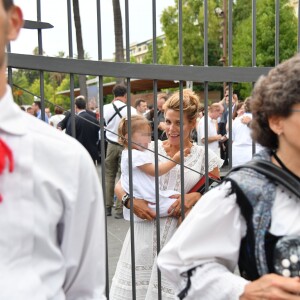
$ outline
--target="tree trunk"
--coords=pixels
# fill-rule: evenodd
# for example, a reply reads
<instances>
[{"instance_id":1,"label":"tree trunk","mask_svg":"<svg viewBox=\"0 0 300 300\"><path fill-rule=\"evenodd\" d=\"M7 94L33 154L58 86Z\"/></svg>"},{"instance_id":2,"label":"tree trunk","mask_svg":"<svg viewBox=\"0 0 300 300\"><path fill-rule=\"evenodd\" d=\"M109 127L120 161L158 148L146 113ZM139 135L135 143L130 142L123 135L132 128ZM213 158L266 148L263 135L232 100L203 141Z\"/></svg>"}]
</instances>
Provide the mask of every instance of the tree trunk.
<instances>
[{"instance_id":1,"label":"tree trunk","mask_svg":"<svg viewBox=\"0 0 300 300\"><path fill-rule=\"evenodd\" d=\"M73 9L74 19L76 34L77 49L78 55L78 59L84 59L84 52L82 36L81 23L80 12L79 5L79 1L77 0L73 0ZM84 75L79 75L79 82L80 94L84 96L86 100L88 102L87 93L86 76Z\"/></svg>"},{"instance_id":2,"label":"tree trunk","mask_svg":"<svg viewBox=\"0 0 300 300\"><path fill-rule=\"evenodd\" d=\"M121 11L120 4L119 0L112 0L113 6L114 21L115 41L115 61L118 62L124 62L124 57L123 38L122 17ZM116 82L119 83L123 83L124 85L125 80L124 78L116 78Z\"/></svg>"}]
</instances>

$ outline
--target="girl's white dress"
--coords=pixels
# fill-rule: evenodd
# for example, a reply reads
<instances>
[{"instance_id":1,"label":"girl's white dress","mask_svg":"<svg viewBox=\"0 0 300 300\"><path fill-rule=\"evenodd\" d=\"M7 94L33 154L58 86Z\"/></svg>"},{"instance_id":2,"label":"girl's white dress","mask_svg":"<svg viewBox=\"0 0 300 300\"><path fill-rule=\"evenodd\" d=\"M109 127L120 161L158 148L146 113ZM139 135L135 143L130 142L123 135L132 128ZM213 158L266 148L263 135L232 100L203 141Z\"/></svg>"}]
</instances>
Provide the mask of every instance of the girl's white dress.
<instances>
[{"instance_id":1,"label":"girl's white dress","mask_svg":"<svg viewBox=\"0 0 300 300\"><path fill-rule=\"evenodd\" d=\"M158 289L156 257L157 255L157 224L155 219L154 221L134 222L135 267L135 274L136 280L135 284L136 290L136 299L147 299L152 300L158 298ZM110 293L110 300L121 299L132 299L131 247L130 228L125 238L115 273L113 278ZM191 149L191 153L183 159L185 166L192 169L185 168L184 173L184 192L187 193L199 180L205 173L205 162L204 147L194 144ZM180 193L181 189L180 164L168 173L160 177L160 187L164 190L174 190ZM159 217L160 227L160 247L162 248L172 236L176 229L178 220L173 217ZM176 299L175 288L171 283L162 276L162 283L161 287L163 299ZM221 167L223 161L219 158L211 151L209 151L209 171L211 171L216 167ZM161 141L158 141L158 153L168 157L164 149ZM148 148L154 150L154 143L152 142ZM166 159L159 156L159 161L165 161Z\"/></svg>"},{"instance_id":2,"label":"girl's white dress","mask_svg":"<svg viewBox=\"0 0 300 300\"><path fill-rule=\"evenodd\" d=\"M133 197L139 199L143 199L149 202L148 206L155 211L156 211L155 177L147 174L138 168L148 163L153 164L154 162L154 154L149 151L142 151L134 149L132 151L132 166ZM172 204L177 200L169 197L178 194L178 192L173 190L163 190L159 189L159 207L160 217L164 216L168 216L168 210ZM129 164L128 149L124 149L122 152L121 165L121 184L123 189L128 193L130 189L129 186ZM130 211L124 207L123 208L124 220L130 220ZM143 221L143 220L134 215L134 221Z\"/></svg>"}]
</instances>

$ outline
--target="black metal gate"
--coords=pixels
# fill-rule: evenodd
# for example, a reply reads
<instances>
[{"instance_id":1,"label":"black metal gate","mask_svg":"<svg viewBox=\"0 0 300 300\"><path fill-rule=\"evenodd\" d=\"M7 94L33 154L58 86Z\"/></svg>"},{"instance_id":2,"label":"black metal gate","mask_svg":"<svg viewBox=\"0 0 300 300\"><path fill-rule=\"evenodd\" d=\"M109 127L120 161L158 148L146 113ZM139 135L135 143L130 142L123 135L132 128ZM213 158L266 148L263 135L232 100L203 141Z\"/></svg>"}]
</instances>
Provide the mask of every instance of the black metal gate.
<instances>
[{"instance_id":1,"label":"black metal gate","mask_svg":"<svg viewBox=\"0 0 300 300\"><path fill-rule=\"evenodd\" d=\"M42 114L44 115L45 102L44 91L44 72L56 72L70 74L70 102L71 112L74 118L74 74L94 75L98 77L99 83L99 101L100 115L103 115L103 77L126 78L130 104L131 79L148 79L153 81L153 99L156 99L158 91L157 80L170 80L178 82L178 88L181 92L188 82L202 82L204 89L204 107L207 112L209 102L208 95L208 87L210 83L222 83L226 82L229 87L229 99L233 98L233 84L243 82L254 83L261 74L266 74L271 67L257 67L256 62L256 10L257 0L252 0L252 54L252 67L233 66L232 34L233 7L237 1L229 0L218 1L223 5L221 11L226 22L223 32L223 54L226 60L226 65L220 66L208 66L208 35L209 21L208 16L209 0L203 0L204 24L203 36L204 40L203 66L191 66L183 65L182 55L183 51L183 6L187 2L183 0L178 0L178 26L179 60L177 65L157 65L156 43L157 29L156 19L152 17L153 41L153 64L138 64L130 62L130 18L128 6L130 0L124 0L125 9L124 13L126 38L126 62L107 62L102 60L102 47L101 32L106 28L101 23L101 0L95 0L97 7L97 17L98 35L92 38L98 39L98 60L84 60L74 58L72 42L73 38L72 27L72 21L71 0L62 1L61 5L66 5L67 9L69 49L69 58L62 58L43 56L43 45L42 30L50 25L41 21L41 2L37 0L37 20L26 23L27 28L37 29L39 55L27 55L11 52L8 44L8 74L9 82L12 86L14 82L13 68L19 69L36 70L40 75L40 95L42 106ZM274 0L275 8L275 31L274 50L275 64L279 63L279 50L280 0ZM133 267L132 279L133 299L135 299L135 274ZM229 129L229 163L230 165L232 158L230 143L232 137ZM156 1L152 0L152 15L156 16ZM229 109L229 128L232 126L231 109ZM300 26L298 20L298 53L300 48L299 30ZM102 176L102 185L105 189L105 176ZM104 142L104 131L101 130L102 140ZM157 251L160 252L159 237ZM208 168L208 159L206 159L206 171ZM156 101L152 101L156 110ZM206 116L206 133L208 121ZM132 260L134 266L134 250ZM160 291L157 298L161 299ZM102 129L104 125L102 119L101 124ZM102 175L105 172L102 165ZM204 148L208 151L207 143ZM230 100L229 107L233 105ZM298 4L298 15L300 9ZM104 149L104 143L101 148Z\"/></svg>"}]
</instances>

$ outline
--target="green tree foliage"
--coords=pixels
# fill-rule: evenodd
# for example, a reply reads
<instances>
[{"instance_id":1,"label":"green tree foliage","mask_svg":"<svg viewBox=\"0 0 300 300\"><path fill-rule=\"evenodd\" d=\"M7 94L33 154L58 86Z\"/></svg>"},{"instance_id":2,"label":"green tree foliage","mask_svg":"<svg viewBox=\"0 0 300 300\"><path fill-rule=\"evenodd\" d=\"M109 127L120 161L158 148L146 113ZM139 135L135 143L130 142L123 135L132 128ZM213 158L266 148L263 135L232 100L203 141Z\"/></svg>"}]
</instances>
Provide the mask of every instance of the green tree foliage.
<instances>
[{"instance_id":1,"label":"green tree foliage","mask_svg":"<svg viewBox=\"0 0 300 300\"><path fill-rule=\"evenodd\" d=\"M233 30L243 21L252 15L252 1L246 0L236 0L233 13ZM259 1L263 1L265 0L261 0Z\"/></svg>"},{"instance_id":2,"label":"green tree foliage","mask_svg":"<svg viewBox=\"0 0 300 300\"><path fill-rule=\"evenodd\" d=\"M182 11L183 65L203 65L204 45L204 13L203 0L182 0ZM251 66L252 62L252 2L248 0L236 0L233 6L233 64L236 66ZM275 62L275 0L261 0L256 2L257 33L256 47L257 57L256 55L257 66L274 66ZM162 28L165 33L165 42L162 48L158 45L157 49L158 55L158 63L165 64L179 64L179 59L178 1L174 0L174 6L170 6L163 11L161 18L161 22ZM293 9L289 4L289 0L280 0L280 61L290 57L297 51L297 21ZM222 18L218 18L214 12L214 8L223 6L223 0L208 0L208 65L221 65L218 61L222 54L220 43L222 32ZM150 46L144 61L146 63L152 63L152 47Z\"/></svg>"},{"instance_id":3,"label":"green tree foliage","mask_svg":"<svg viewBox=\"0 0 300 300\"><path fill-rule=\"evenodd\" d=\"M55 93L52 85L48 83L45 82L44 85L44 95L45 99L52 103L54 103L54 101ZM40 80L38 79L36 80L35 80L33 84L30 86L29 91L35 95L40 95ZM49 106L49 102L48 104L47 102L45 106Z\"/></svg>"},{"instance_id":4,"label":"green tree foliage","mask_svg":"<svg viewBox=\"0 0 300 300\"><path fill-rule=\"evenodd\" d=\"M183 65L204 65L204 11L203 0L183 0L182 13L183 22L182 29ZM166 64L179 64L179 46L178 13L177 1L175 1L175 6L169 7L163 11L161 18L162 29L165 33L166 40L165 41L166 45L163 49L160 62ZM208 65L219 65L218 61L221 56L221 51L219 38L220 20L215 14L214 9L220 4L218 0L210 0L208 4Z\"/></svg>"},{"instance_id":5,"label":"green tree foliage","mask_svg":"<svg viewBox=\"0 0 300 300\"><path fill-rule=\"evenodd\" d=\"M48 107L53 108L55 103L67 109L71 108L70 107L70 95L57 95L57 92L69 90L70 88L70 77L67 73L49 72L44 72L44 89L45 99L50 102L46 102L45 105ZM13 91L15 100L18 104L26 104L31 105L33 101L33 94L38 97L40 97L40 75L39 71L31 70L24 70L20 69L13 72L13 83L18 86L24 89L23 90L16 87L15 86ZM74 87L77 88L79 87L79 76L74 74ZM66 57L65 53L61 51L54 57L64 58ZM38 49L37 47L33 50L33 54L38 54Z\"/></svg>"},{"instance_id":6,"label":"green tree foliage","mask_svg":"<svg viewBox=\"0 0 300 300\"><path fill-rule=\"evenodd\" d=\"M271 0L257 1L256 14L256 66L274 67L275 63L275 1ZM245 0L237 0L234 10L234 21L233 28L234 32L233 43L233 66L252 66L252 8L251 1ZM297 52L297 19L292 8L289 4L289 0L280 0L280 15L279 38L279 60L282 61L291 57ZM240 98L244 99L251 94L252 87L252 83L240 83L235 86L239 93Z\"/></svg>"},{"instance_id":7,"label":"green tree foliage","mask_svg":"<svg viewBox=\"0 0 300 300\"><path fill-rule=\"evenodd\" d=\"M164 42L162 38L161 37L157 37L156 40L156 57L158 65L163 63L162 58L162 53L164 46ZM153 44L149 44L148 46L148 50L144 58L143 59L143 63L148 64L152 64L153 62Z\"/></svg>"},{"instance_id":8,"label":"green tree foliage","mask_svg":"<svg viewBox=\"0 0 300 300\"><path fill-rule=\"evenodd\" d=\"M13 80L14 84L13 89L13 93L15 100L18 105L23 105L23 104L27 105L31 105L32 103L32 96L28 93L27 93L23 90L17 87L27 87L28 85L28 81L26 76L25 75L26 70L24 70L21 69L16 72L12 73L14 74Z\"/></svg>"},{"instance_id":9,"label":"green tree foliage","mask_svg":"<svg viewBox=\"0 0 300 300\"><path fill-rule=\"evenodd\" d=\"M262 1L257 1L256 17L257 21L256 26L256 66L275 66L275 0L264 0ZM239 0L236 5L236 11L240 10L240 14L236 14L239 21L234 31L233 50L233 64L236 66L252 66L252 27L251 6L249 11L243 10L240 6L246 0ZM284 60L294 55L297 50L297 20L292 7L289 4L289 0L280 0L280 7L279 48L280 61ZM248 13L248 16L243 21L241 16L246 16Z\"/></svg>"}]
</instances>

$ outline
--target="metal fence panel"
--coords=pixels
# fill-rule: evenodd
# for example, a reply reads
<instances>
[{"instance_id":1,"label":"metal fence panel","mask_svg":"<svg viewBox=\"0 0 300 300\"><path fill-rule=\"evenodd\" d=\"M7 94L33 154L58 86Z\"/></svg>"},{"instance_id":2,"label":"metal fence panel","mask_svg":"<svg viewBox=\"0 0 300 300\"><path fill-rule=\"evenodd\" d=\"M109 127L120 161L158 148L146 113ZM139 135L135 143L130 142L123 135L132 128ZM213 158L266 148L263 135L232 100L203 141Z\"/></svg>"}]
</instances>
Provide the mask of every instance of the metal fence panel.
<instances>
[{"instance_id":1,"label":"metal fence panel","mask_svg":"<svg viewBox=\"0 0 300 300\"><path fill-rule=\"evenodd\" d=\"M233 66L232 61L233 52L232 48L233 42L233 34L232 29L234 0L223 0L224 18L226 18L226 25L224 35L223 53L228 63L227 67L225 63L222 67L208 65L208 29L210 20L208 14L209 0L203 0L204 14L204 66L189 66L183 65L183 6L186 1L178 0L178 26L179 58L178 65L157 65L157 49L156 38L157 34L156 13L156 1L152 0L153 64L140 64L130 63L130 23L129 0L125 0L126 62L107 62L102 60L102 31L101 18L101 0L96 0L97 14L97 33L98 49L98 60L92 60L74 59L73 54L72 11L71 0L66 0L67 9L68 29L69 58L62 58L43 56L43 48L42 29L52 27L47 23L42 22L41 15L41 2L37 0L37 22L26 21L25 28L37 28L39 56L11 53L10 45L7 46L8 58L8 75L9 83L13 85L14 79L12 68L40 71L40 97L42 101L42 116L45 120L44 72L57 72L70 74L70 105L72 117L72 132L75 137L74 83L74 74L80 74L97 76L99 81L99 107L101 116L103 113L103 77L127 78L128 102L127 110L130 127L130 97L131 85L130 80L136 78L153 80L153 94L154 110L157 111L158 80L170 80L179 82L178 87L180 94L180 116L183 120L183 89L186 82L203 82L204 92L205 124L205 134L208 135L208 107L209 103L208 92L210 83L229 83L229 167L232 162L232 153L231 148L232 136L231 132L232 124L232 106L233 84L243 82L254 83L259 76L269 72L270 67L256 67L256 28L257 24L256 15L256 0L252 0L252 67L241 67ZM279 64L279 48L280 0L275 0L275 64ZM135 280L135 265L133 211L131 211L132 282L132 299L136 299ZM102 117L100 121L101 135L101 150L104 154L104 122ZM158 218L157 223L157 251L160 252L160 223ZM181 170L181 191L184 195L184 166L182 157ZM158 299L162 299L161 286L161 276L158 269ZM158 170L156 167L156 188L157 203L159 191ZM102 184L105 191L105 167L102 163ZM156 142L154 150L156 166L158 165L158 150ZM298 52L300 48L300 24L298 19ZM131 175L130 185L131 207L133 198L132 191L133 184ZM206 154L205 164L206 176L208 172L208 158ZM132 150L131 139L131 131L129 128L129 149ZM130 171L132 168L132 158L130 153L129 158ZM154 121L154 127L157 129L158 123L156 115ZM204 151L208 152L208 143L206 142ZM182 197L182 212L184 209L184 197ZM154 138L159 139L155 129ZM208 177L206 177L206 190L208 187ZM183 146L183 135L181 135L181 143ZM183 132L183 123L179 127ZM157 214L159 214L159 208L157 204ZM298 4L298 15L300 12L300 8ZM183 158L183 150L181 146L181 153ZM256 149L253 145L253 154ZM109 290L107 284L107 296ZM107 267L107 278L109 277Z\"/></svg>"}]
</instances>

